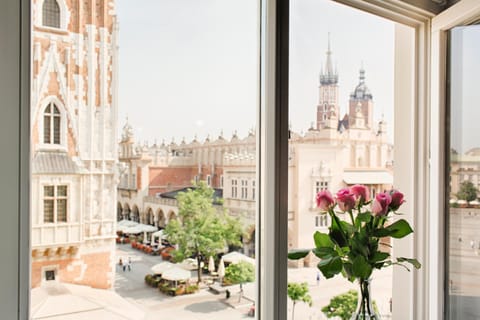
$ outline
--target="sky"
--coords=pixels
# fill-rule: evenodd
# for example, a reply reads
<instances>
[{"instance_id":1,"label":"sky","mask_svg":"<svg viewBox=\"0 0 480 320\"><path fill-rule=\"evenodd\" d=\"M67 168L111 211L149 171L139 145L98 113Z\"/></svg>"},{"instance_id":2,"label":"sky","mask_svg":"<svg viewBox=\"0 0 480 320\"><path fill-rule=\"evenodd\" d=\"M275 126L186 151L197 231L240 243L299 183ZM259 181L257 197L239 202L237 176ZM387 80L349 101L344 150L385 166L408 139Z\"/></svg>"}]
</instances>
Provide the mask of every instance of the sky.
<instances>
[{"instance_id":1,"label":"sky","mask_svg":"<svg viewBox=\"0 0 480 320\"><path fill-rule=\"evenodd\" d=\"M464 153L469 150L475 147L480 148L478 128L478 119L480 119L480 110L479 106L480 96L480 91L478 88L478 74L480 74L480 64L478 63L480 55L480 25L475 25L471 26L454 28L452 32L451 51L450 62L452 79L450 88L451 90L451 147L460 153Z\"/></svg>"},{"instance_id":2,"label":"sky","mask_svg":"<svg viewBox=\"0 0 480 320\"><path fill-rule=\"evenodd\" d=\"M117 13L120 25L119 36L119 119L121 129L127 119L134 129L135 138L141 143L170 142L173 137L178 144L184 137L188 144L195 136L202 142L208 135L214 140L221 132L227 140L236 131L240 137L246 136L249 130L256 126L255 112L258 100L258 0L117 0ZM315 120L318 100L319 73L325 62L329 32L331 40L332 58L338 70L341 114L345 114L350 94L358 83L359 71L362 62L366 72L366 83L373 95L374 105L374 120L379 120L383 113L392 133L393 93L393 45L394 23L327 0L291 0L290 67L290 121L293 131L306 131Z\"/></svg>"}]
</instances>

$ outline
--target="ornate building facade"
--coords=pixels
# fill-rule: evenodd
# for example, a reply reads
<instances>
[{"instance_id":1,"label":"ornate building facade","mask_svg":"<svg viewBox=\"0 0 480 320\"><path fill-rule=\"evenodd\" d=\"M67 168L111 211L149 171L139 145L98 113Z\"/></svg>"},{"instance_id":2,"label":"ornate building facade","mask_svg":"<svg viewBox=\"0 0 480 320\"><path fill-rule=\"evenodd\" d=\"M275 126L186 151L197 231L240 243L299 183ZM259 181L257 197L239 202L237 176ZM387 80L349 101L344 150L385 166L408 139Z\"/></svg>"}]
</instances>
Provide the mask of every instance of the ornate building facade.
<instances>
[{"instance_id":1,"label":"ornate building facade","mask_svg":"<svg viewBox=\"0 0 480 320\"><path fill-rule=\"evenodd\" d=\"M32 157L31 204L32 286L36 287L49 280L87 285L98 288L111 288L114 280L115 201L117 194L117 112L116 89L117 29L113 0L33 0L33 29L32 42L33 50L31 112Z\"/></svg>"},{"instance_id":2,"label":"ornate building facade","mask_svg":"<svg viewBox=\"0 0 480 320\"><path fill-rule=\"evenodd\" d=\"M303 134L292 132L289 142L289 207L288 211L289 229L289 249L311 247L313 243L312 235L315 230L325 230L329 225L328 216L319 214L315 206L315 194L324 188L334 191L346 186L361 183L369 186L372 195L391 187L393 183L393 145L388 142L386 121L382 120L375 124L373 118L373 96L366 84L365 69L361 68L358 84L351 94L348 108L349 112L340 119L338 76L332 65L331 58L332 52L329 44L325 69L320 73L319 96L316 125ZM253 237L255 223L256 175L255 134L252 130L247 137L240 139L235 133L229 141L221 135L212 142L208 137L202 144L196 139L189 143L183 141L178 145L174 143L149 146L134 146L132 127L127 123L124 127L119 156L120 162L124 163L124 174L121 179L124 183L119 187L118 218L135 219L162 227L177 215L175 200L162 197L163 192L191 186L191 181L202 179L213 187L222 189L224 205L231 214L242 218L250 241Z\"/></svg>"}]
</instances>

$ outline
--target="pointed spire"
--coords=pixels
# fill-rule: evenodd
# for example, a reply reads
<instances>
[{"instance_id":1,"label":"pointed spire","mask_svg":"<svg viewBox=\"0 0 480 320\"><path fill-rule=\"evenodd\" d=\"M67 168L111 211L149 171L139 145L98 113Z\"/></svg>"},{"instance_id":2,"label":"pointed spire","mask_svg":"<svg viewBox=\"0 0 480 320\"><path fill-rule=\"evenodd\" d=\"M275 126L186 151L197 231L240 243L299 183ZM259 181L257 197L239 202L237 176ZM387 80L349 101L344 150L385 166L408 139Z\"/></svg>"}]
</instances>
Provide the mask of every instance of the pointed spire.
<instances>
[{"instance_id":1,"label":"pointed spire","mask_svg":"<svg viewBox=\"0 0 480 320\"><path fill-rule=\"evenodd\" d=\"M321 67L320 78L320 84L323 85L337 84L338 82L338 76L337 72L334 68L332 61L332 53L331 48L330 33L328 33L328 40L326 56L325 68Z\"/></svg>"},{"instance_id":2,"label":"pointed spire","mask_svg":"<svg viewBox=\"0 0 480 320\"><path fill-rule=\"evenodd\" d=\"M364 83L365 81L365 71L363 61L361 63L360 72L359 70L360 76L359 75L360 83Z\"/></svg>"}]
</instances>

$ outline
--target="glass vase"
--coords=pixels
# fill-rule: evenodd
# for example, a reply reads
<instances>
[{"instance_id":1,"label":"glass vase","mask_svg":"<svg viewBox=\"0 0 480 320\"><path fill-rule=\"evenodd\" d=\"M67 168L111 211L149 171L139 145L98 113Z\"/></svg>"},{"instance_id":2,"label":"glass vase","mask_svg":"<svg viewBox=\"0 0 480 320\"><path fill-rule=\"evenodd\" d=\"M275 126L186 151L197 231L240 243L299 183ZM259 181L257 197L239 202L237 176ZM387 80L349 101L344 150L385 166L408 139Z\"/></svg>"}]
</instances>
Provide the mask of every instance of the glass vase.
<instances>
[{"instance_id":1,"label":"glass vase","mask_svg":"<svg viewBox=\"0 0 480 320\"><path fill-rule=\"evenodd\" d=\"M359 285L360 289L358 293L358 299L357 306L356 310L350 319L351 320L380 320L381 318L379 313L374 309L371 291L371 278L369 279L359 279Z\"/></svg>"}]
</instances>

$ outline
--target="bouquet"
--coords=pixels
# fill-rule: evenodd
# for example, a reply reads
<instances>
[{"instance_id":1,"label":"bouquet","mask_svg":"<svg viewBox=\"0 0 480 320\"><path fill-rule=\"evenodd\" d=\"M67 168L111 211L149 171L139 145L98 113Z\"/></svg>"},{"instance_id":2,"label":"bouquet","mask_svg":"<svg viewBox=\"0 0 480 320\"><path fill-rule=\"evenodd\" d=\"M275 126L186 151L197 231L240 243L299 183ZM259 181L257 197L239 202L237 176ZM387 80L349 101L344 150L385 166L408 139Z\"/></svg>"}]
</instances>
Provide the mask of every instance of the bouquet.
<instances>
[{"instance_id":1,"label":"bouquet","mask_svg":"<svg viewBox=\"0 0 480 320\"><path fill-rule=\"evenodd\" d=\"M408 263L418 270L421 266L417 259L401 257L394 258L387 252L380 250L380 244L389 245L381 241L386 237L402 238L413 232L408 222L403 219L393 219L398 215L402 215L397 211L405 201L404 196L400 191L394 190L378 193L372 201L369 198L368 188L363 185L355 185L351 187L339 190L334 198L328 190L318 192L316 199L317 205L321 212L330 216L331 222L328 233L315 232L313 236L315 245L313 249L292 251L288 254L289 259L301 259L312 251L319 259L318 268L326 278L331 278L340 273L351 282L358 281L360 285L359 304L357 308L357 314L351 319L380 319L375 314L371 306L369 285L371 276L374 269L379 269L393 265L400 265L409 270Z\"/></svg>"}]
</instances>

